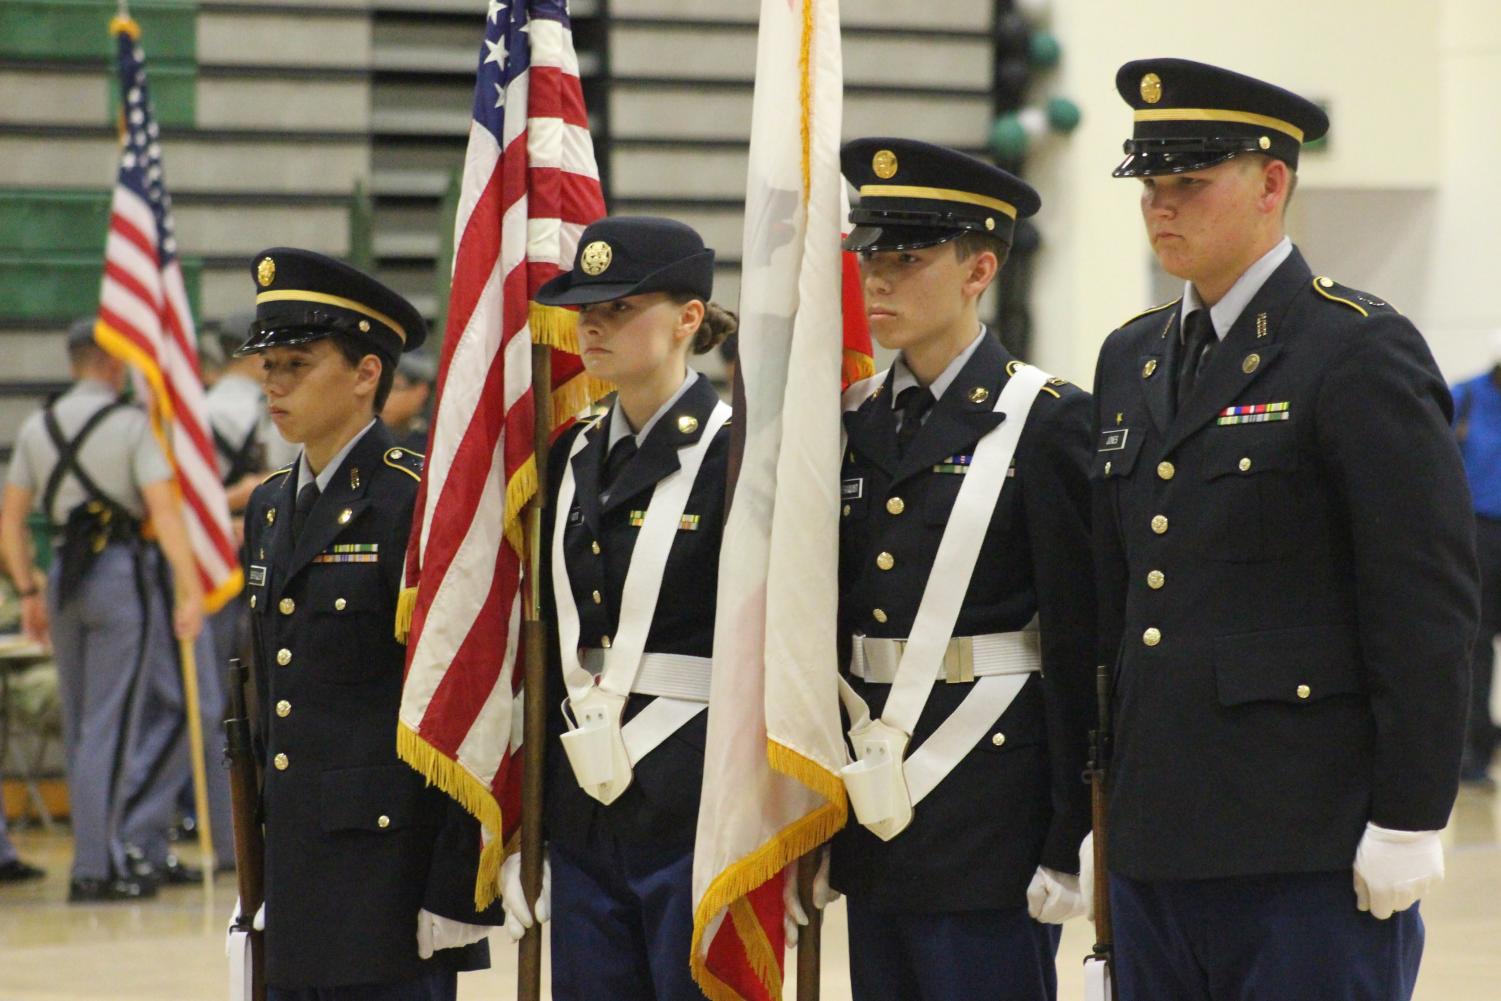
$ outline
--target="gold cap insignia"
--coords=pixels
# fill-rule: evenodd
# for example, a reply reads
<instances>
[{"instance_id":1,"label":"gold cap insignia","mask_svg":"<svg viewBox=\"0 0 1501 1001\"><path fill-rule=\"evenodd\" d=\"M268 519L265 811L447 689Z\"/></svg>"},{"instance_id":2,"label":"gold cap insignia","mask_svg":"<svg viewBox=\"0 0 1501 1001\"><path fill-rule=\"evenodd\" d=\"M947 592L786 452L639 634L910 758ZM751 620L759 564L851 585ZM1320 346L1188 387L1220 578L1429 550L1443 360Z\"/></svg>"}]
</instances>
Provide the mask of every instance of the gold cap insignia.
<instances>
[{"instance_id":1,"label":"gold cap insignia","mask_svg":"<svg viewBox=\"0 0 1501 1001\"><path fill-rule=\"evenodd\" d=\"M358 329L363 333L369 333L371 326L368 320L361 320L358 324Z\"/></svg>"},{"instance_id":2,"label":"gold cap insignia","mask_svg":"<svg viewBox=\"0 0 1501 1001\"><path fill-rule=\"evenodd\" d=\"M1149 359L1144 365L1142 373L1143 378L1149 378L1153 375L1157 368L1158 364L1156 359Z\"/></svg>"},{"instance_id":3,"label":"gold cap insignia","mask_svg":"<svg viewBox=\"0 0 1501 1001\"><path fill-rule=\"evenodd\" d=\"M987 231L994 231L996 224L994 217L986 217L985 224Z\"/></svg>"},{"instance_id":4,"label":"gold cap insignia","mask_svg":"<svg viewBox=\"0 0 1501 1001\"><path fill-rule=\"evenodd\" d=\"M873 157L872 168L877 177L883 179L889 179L897 173L898 167L898 161L894 152L886 148L877 152Z\"/></svg>"},{"instance_id":5,"label":"gold cap insignia","mask_svg":"<svg viewBox=\"0 0 1501 1001\"><path fill-rule=\"evenodd\" d=\"M275 277L276 267L274 261L271 257L264 257L257 266L256 275L259 286L268 287L273 283Z\"/></svg>"},{"instance_id":6,"label":"gold cap insignia","mask_svg":"<svg viewBox=\"0 0 1501 1001\"><path fill-rule=\"evenodd\" d=\"M1271 139L1267 136L1264 135L1259 138L1258 143L1259 147L1263 150L1269 149L1271 145Z\"/></svg>"},{"instance_id":7,"label":"gold cap insignia","mask_svg":"<svg viewBox=\"0 0 1501 1001\"><path fill-rule=\"evenodd\" d=\"M677 424L679 431L684 434L689 434L697 430L699 423L697 419L690 415L686 415L679 418Z\"/></svg>"},{"instance_id":8,"label":"gold cap insignia","mask_svg":"<svg viewBox=\"0 0 1501 1001\"><path fill-rule=\"evenodd\" d=\"M977 404L984 403L990 395L988 390L982 386L978 386L971 389L968 394L969 401Z\"/></svg>"},{"instance_id":9,"label":"gold cap insignia","mask_svg":"<svg viewBox=\"0 0 1501 1001\"><path fill-rule=\"evenodd\" d=\"M1142 99L1149 104L1156 104L1162 99L1162 80L1156 73L1149 73L1142 77L1139 88Z\"/></svg>"},{"instance_id":10,"label":"gold cap insignia","mask_svg":"<svg viewBox=\"0 0 1501 1001\"><path fill-rule=\"evenodd\" d=\"M1253 353L1246 356L1242 363L1242 371L1246 374L1254 373L1257 369L1261 360L1259 354Z\"/></svg>"},{"instance_id":11,"label":"gold cap insignia","mask_svg":"<svg viewBox=\"0 0 1501 1001\"><path fill-rule=\"evenodd\" d=\"M582 252L580 263L581 270L587 275L594 276L601 274L610 266L614 254L611 247L606 241L594 241L587 245Z\"/></svg>"}]
</instances>

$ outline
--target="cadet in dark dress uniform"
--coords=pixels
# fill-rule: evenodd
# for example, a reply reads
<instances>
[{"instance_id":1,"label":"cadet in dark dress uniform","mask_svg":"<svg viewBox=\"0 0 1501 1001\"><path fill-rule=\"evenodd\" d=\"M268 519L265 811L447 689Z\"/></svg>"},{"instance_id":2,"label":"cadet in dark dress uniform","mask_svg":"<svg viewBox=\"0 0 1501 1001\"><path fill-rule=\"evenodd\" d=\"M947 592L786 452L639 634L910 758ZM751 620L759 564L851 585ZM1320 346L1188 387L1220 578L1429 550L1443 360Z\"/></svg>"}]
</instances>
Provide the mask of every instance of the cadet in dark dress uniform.
<instances>
[{"instance_id":1,"label":"cadet in dark dress uniform","mask_svg":"<svg viewBox=\"0 0 1501 1001\"><path fill-rule=\"evenodd\" d=\"M547 305L579 306L578 341L587 371L620 387L614 404L602 418L574 426L550 452L543 578L559 637L552 647L545 816L551 885L552 996L559 1001L689 1001L703 997L690 975L693 849L698 815L730 433L728 411L706 378L687 366L686 355L711 350L734 328L734 317L710 303L714 255L691 228L672 220L644 217L602 219L583 231L573 269L543 286L536 298ZM531 923L512 857L505 863L506 905L516 919ZM604 782L590 782L589 764L605 766ZM579 744L593 741L600 758Z\"/></svg>"},{"instance_id":2,"label":"cadet in dark dress uniform","mask_svg":"<svg viewBox=\"0 0 1501 1001\"><path fill-rule=\"evenodd\" d=\"M1184 296L1128 322L1106 339L1097 368L1094 477L1104 660L1113 664L1116 735L1109 822L1109 860L1119 988L1123 999L1395 999L1410 997L1424 940L1416 901L1444 872L1439 837L1456 794L1469 653L1477 622L1477 579L1469 494L1449 425L1451 398L1419 332L1389 304L1313 273L1282 231L1301 143L1325 134L1324 111L1295 94L1226 70L1174 58L1128 62L1116 81L1137 122L1116 176L1141 178L1143 219L1162 267L1186 281Z\"/></svg>"},{"instance_id":3,"label":"cadet in dark dress uniform","mask_svg":"<svg viewBox=\"0 0 1501 1001\"><path fill-rule=\"evenodd\" d=\"M488 966L488 949L472 897L481 838L475 821L397 758L395 737L405 652L393 635L396 601L423 458L396 446L376 417L400 352L417 347L427 332L420 316L405 300L352 267L308 251L277 247L256 256L252 269L257 291L256 322L242 352L262 353L271 418L286 439L304 444L299 461L269 477L252 495L246 514L246 566L264 752L266 970L272 1000L437 1001L456 997L456 972Z\"/></svg>"},{"instance_id":4,"label":"cadet in dark dress uniform","mask_svg":"<svg viewBox=\"0 0 1501 1001\"><path fill-rule=\"evenodd\" d=\"M1077 848L1089 826L1088 789L1081 781L1091 720L1095 632L1087 470L1089 396L1011 356L977 318L977 300L1005 262L1015 218L1036 212L1040 199L1029 186L1001 170L945 148L899 139L862 139L845 145L842 170L862 194L845 247L861 253L866 309L876 341L903 354L890 372L852 387L845 398L848 442L842 474L840 629L851 655L846 674L851 722L881 716L905 684L901 671L920 634L931 632L943 659L927 663L927 693L906 747L905 785L915 804L910 824L868 828L853 820L832 842L831 884L848 896L852 987L854 999L1050 999L1057 993L1054 960L1062 920L1083 912L1077 885ZM954 610L928 627L922 614L944 591ZM977 502L961 501L961 489L972 479Z\"/></svg>"}]
</instances>

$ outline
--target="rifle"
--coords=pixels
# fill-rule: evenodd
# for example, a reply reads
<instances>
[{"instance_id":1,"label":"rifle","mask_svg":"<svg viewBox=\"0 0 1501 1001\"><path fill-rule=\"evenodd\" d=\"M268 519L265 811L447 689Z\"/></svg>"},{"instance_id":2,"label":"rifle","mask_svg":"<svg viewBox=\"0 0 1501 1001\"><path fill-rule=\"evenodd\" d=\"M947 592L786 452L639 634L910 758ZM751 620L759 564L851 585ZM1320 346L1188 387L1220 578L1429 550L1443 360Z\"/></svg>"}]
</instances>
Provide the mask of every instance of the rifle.
<instances>
[{"instance_id":1,"label":"rifle","mask_svg":"<svg viewBox=\"0 0 1501 1001\"><path fill-rule=\"evenodd\" d=\"M1113 738L1110 716L1110 668L1101 663L1097 668L1096 683L1098 711L1098 727L1090 732L1091 754L1087 774L1091 787L1094 874L1092 890L1096 940L1090 955L1085 960L1085 1001L1111 1001L1115 998L1113 968L1113 935L1109 903L1106 814L1107 794L1107 773Z\"/></svg>"},{"instance_id":2,"label":"rifle","mask_svg":"<svg viewBox=\"0 0 1501 1001\"><path fill-rule=\"evenodd\" d=\"M238 657L229 661L230 718L225 721L226 751L230 768L234 845L238 876L240 911L233 930L246 933L251 955L251 982L249 996L253 1001L266 1001L264 933L253 928L252 920L264 901L264 841L257 813L259 798L259 781L257 761L245 693L248 673Z\"/></svg>"}]
</instances>

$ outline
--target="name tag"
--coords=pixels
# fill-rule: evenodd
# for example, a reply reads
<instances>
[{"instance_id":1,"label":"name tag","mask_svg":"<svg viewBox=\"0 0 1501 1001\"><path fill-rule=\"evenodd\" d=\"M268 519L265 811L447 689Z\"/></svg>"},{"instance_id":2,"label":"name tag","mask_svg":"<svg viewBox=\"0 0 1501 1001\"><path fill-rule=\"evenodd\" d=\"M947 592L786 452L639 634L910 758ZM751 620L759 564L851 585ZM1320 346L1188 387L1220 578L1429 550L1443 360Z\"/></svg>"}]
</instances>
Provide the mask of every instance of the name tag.
<instances>
[{"instance_id":1,"label":"name tag","mask_svg":"<svg viewBox=\"0 0 1501 1001\"><path fill-rule=\"evenodd\" d=\"M1102 433L1098 451L1103 452L1124 450L1129 432L1128 428L1117 428Z\"/></svg>"},{"instance_id":2,"label":"name tag","mask_svg":"<svg viewBox=\"0 0 1501 1001\"><path fill-rule=\"evenodd\" d=\"M863 498L863 492L864 478L842 479L841 486L841 499L846 501L851 500Z\"/></svg>"},{"instance_id":3,"label":"name tag","mask_svg":"<svg viewBox=\"0 0 1501 1001\"><path fill-rule=\"evenodd\" d=\"M570 512L566 523L571 526L582 524L583 520L582 510L576 506Z\"/></svg>"},{"instance_id":4,"label":"name tag","mask_svg":"<svg viewBox=\"0 0 1501 1001\"><path fill-rule=\"evenodd\" d=\"M267 566L252 564L249 569L249 585L255 587L261 587L265 586L267 574Z\"/></svg>"}]
</instances>

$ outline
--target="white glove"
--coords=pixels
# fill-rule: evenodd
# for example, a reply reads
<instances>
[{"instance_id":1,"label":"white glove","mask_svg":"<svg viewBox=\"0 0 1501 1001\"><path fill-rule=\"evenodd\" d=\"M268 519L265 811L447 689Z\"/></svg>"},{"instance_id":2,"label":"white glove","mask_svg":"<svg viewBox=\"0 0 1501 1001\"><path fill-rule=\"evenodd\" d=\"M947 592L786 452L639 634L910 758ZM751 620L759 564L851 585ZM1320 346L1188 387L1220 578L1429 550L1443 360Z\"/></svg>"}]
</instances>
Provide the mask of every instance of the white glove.
<instances>
[{"instance_id":1,"label":"white glove","mask_svg":"<svg viewBox=\"0 0 1501 1001\"><path fill-rule=\"evenodd\" d=\"M1377 919L1384 920L1416 903L1431 887L1443 879L1446 870L1438 831L1406 831L1387 829L1370 822L1359 843L1352 870L1358 910L1370 912Z\"/></svg>"},{"instance_id":2,"label":"white glove","mask_svg":"<svg viewBox=\"0 0 1501 1001\"><path fill-rule=\"evenodd\" d=\"M1078 878L1078 889L1082 898L1084 916L1091 922L1095 920L1094 905L1094 846L1093 831L1091 830L1082 841L1079 850L1079 860L1080 872Z\"/></svg>"},{"instance_id":3,"label":"white glove","mask_svg":"<svg viewBox=\"0 0 1501 1001\"><path fill-rule=\"evenodd\" d=\"M1033 920L1048 924L1061 924L1071 918L1085 914L1085 904L1080 892L1080 877L1039 866L1027 889L1028 911Z\"/></svg>"},{"instance_id":4,"label":"white glove","mask_svg":"<svg viewBox=\"0 0 1501 1001\"><path fill-rule=\"evenodd\" d=\"M488 936L491 927L462 922L435 914L425 909L420 909L417 918L417 938L419 959L430 959L435 951L465 946L484 939Z\"/></svg>"},{"instance_id":5,"label":"white glove","mask_svg":"<svg viewBox=\"0 0 1501 1001\"><path fill-rule=\"evenodd\" d=\"M799 927L808 925L810 920L802 905L798 892L797 863L786 866L783 884L784 928L787 948L796 948L799 937ZM812 902L815 908L822 910L839 898L840 894L832 889L829 882L829 849L825 846L820 853L819 863L812 886Z\"/></svg>"},{"instance_id":6,"label":"white glove","mask_svg":"<svg viewBox=\"0 0 1501 1001\"><path fill-rule=\"evenodd\" d=\"M263 900L252 921L252 926L255 931L264 931L266 926L266 906Z\"/></svg>"},{"instance_id":7,"label":"white glove","mask_svg":"<svg viewBox=\"0 0 1501 1001\"><path fill-rule=\"evenodd\" d=\"M535 903L535 908L528 906L521 882L521 855L516 851L503 861L499 875L500 888L505 916L504 930L513 942L519 942L535 921L539 925L548 921L550 917L551 880L550 861L545 852L543 860L543 874L541 892Z\"/></svg>"}]
</instances>

